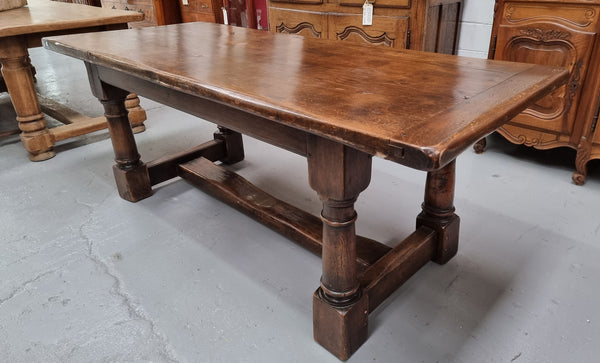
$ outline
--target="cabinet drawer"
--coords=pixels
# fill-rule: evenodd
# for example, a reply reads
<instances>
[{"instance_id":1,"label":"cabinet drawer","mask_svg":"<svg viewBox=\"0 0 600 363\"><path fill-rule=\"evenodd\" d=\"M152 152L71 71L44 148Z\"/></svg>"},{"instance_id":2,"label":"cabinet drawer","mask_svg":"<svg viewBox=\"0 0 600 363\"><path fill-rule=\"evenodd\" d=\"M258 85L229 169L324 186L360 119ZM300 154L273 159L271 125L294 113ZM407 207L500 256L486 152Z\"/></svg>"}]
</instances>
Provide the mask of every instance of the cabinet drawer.
<instances>
[{"instance_id":1,"label":"cabinet drawer","mask_svg":"<svg viewBox=\"0 0 600 363\"><path fill-rule=\"evenodd\" d=\"M600 0L542 0L544 1L538 0L515 0L515 2L526 3L539 3L556 4L552 6L562 6L565 2L580 3L583 1L587 4L600 4Z\"/></svg>"},{"instance_id":2,"label":"cabinet drawer","mask_svg":"<svg viewBox=\"0 0 600 363\"><path fill-rule=\"evenodd\" d=\"M181 17L181 22L191 22L200 21L217 23L221 23L223 22L220 8L216 8L219 3L213 3L214 0L188 0L188 5L183 5L183 0L178 0ZM217 9L215 13L215 8Z\"/></svg>"},{"instance_id":3,"label":"cabinet drawer","mask_svg":"<svg viewBox=\"0 0 600 363\"><path fill-rule=\"evenodd\" d=\"M317 5L319 4L323 4L323 0L270 0L271 2L276 3L281 3L300 4L313 4Z\"/></svg>"},{"instance_id":4,"label":"cabinet drawer","mask_svg":"<svg viewBox=\"0 0 600 363\"><path fill-rule=\"evenodd\" d=\"M329 39L341 40L354 43L378 45L396 48L406 48L406 39L409 21L407 17L373 16L373 26L362 26L362 15L343 15L329 15Z\"/></svg>"},{"instance_id":5,"label":"cabinet drawer","mask_svg":"<svg viewBox=\"0 0 600 363\"><path fill-rule=\"evenodd\" d=\"M385 8L397 8L406 9L411 7L411 0L373 0L375 1L370 1L376 9L378 7ZM338 0L340 5L347 6L362 7L365 1L363 0Z\"/></svg>"},{"instance_id":6,"label":"cabinet drawer","mask_svg":"<svg viewBox=\"0 0 600 363\"><path fill-rule=\"evenodd\" d=\"M599 10L597 6L592 6L591 1L589 5L583 4L561 4L559 16L557 13L557 9L556 5L549 4L549 2L544 3L512 2L507 2L501 10L504 24L520 24L526 22L538 22L561 23L566 26L579 28L582 30L594 31L600 16Z\"/></svg>"},{"instance_id":7,"label":"cabinet drawer","mask_svg":"<svg viewBox=\"0 0 600 363\"><path fill-rule=\"evenodd\" d=\"M188 0L188 5L183 5L182 0L179 0L180 11L183 16L184 13L203 12L208 12L213 13L213 8L212 4L210 0Z\"/></svg>"},{"instance_id":8,"label":"cabinet drawer","mask_svg":"<svg viewBox=\"0 0 600 363\"><path fill-rule=\"evenodd\" d=\"M187 12L182 11L181 16L182 22L194 22L198 21L215 23L217 22L215 16L212 12L198 11L185 11Z\"/></svg>"}]
</instances>

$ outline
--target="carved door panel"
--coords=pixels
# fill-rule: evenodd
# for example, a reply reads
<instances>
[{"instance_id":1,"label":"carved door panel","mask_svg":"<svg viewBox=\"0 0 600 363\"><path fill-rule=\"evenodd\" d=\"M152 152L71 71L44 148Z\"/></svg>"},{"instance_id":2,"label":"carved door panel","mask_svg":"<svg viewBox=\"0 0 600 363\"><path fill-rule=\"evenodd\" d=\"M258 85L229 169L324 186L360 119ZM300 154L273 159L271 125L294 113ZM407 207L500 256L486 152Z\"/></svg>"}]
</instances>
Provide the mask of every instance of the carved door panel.
<instances>
[{"instance_id":1,"label":"carved door panel","mask_svg":"<svg viewBox=\"0 0 600 363\"><path fill-rule=\"evenodd\" d=\"M585 7L575 7L560 13L548 5L522 4L516 5L509 3L504 8L502 23L498 27L494 59L550 65L562 66L570 69L571 77L568 83L541 100L511 121L514 126L532 126L546 131L541 132L514 134L523 131L508 125L503 129L520 142L540 148L560 146L555 143L567 145L575 123L577 106L581 95L582 85L591 62L591 54L597 35L589 26L597 21L598 13ZM573 18L564 18L565 13Z\"/></svg>"},{"instance_id":2,"label":"carved door panel","mask_svg":"<svg viewBox=\"0 0 600 363\"><path fill-rule=\"evenodd\" d=\"M396 48L406 48L407 36L409 21L408 17L373 16L373 21L371 26L362 26L362 15L349 14L345 15L329 15L329 39L341 40L349 42L386 46Z\"/></svg>"},{"instance_id":3,"label":"carved door panel","mask_svg":"<svg viewBox=\"0 0 600 363\"><path fill-rule=\"evenodd\" d=\"M270 28L280 33L298 34L309 37L327 39L327 15L319 12L309 12L279 9L277 8L270 8L269 17Z\"/></svg>"}]
</instances>

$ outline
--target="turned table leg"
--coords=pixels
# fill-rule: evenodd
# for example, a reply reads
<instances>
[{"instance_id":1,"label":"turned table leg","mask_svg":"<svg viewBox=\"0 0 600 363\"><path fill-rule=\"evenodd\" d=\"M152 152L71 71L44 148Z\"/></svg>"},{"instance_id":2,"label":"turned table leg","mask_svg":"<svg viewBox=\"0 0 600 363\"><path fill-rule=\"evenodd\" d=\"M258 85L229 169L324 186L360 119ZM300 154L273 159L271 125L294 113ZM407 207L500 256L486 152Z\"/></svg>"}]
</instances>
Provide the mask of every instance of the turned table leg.
<instances>
[{"instance_id":1,"label":"turned table leg","mask_svg":"<svg viewBox=\"0 0 600 363\"><path fill-rule=\"evenodd\" d=\"M118 190L121 197L126 200L134 202L146 198L152 194L150 179L146 165L140 159L125 105L125 100L128 92L122 90L114 89L115 92L110 92L110 98L101 100L105 110L105 116L108 122L108 126L115 155L115 163L113 170Z\"/></svg>"},{"instance_id":2,"label":"turned table leg","mask_svg":"<svg viewBox=\"0 0 600 363\"><path fill-rule=\"evenodd\" d=\"M455 167L456 161L454 160L440 170L428 172L427 176L424 201L422 205L422 211L417 218L417 227L426 226L431 228L436 231L438 240L438 246L437 251L434 255L433 261L440 264L445 264L456 254L458 249L459 230L460 218L454 213L455 209L453 204L455 183Z\"/></svg>"},{"instance_id":3,"label":"turned table leg","mask_svg":"<svg viewBox=\"0 0 600 363\"><path fill-rule=\"evenodd\" d=\"M53 150L54 141L47 127L47 122L42 112L36 95L28 52L25 40L17 37L0 38L0 63L2 67L2 74L13 105L17 115L18 126L21 131L21 139L25 148L29 153L30 161L42 161L56 156Z\"/></svg>"},{"instance_id":4,"label":"turned table leg","mask_svg":"<svg viewBox=\"0 0 600 363\"><path fill-rule=\"evenodd\" d=\"M325 139L310 136L308 142L308 159L310 186L317 191L323 203L322 215L323 227L322 255L323 269L320 286L313 295L313 319L315 340L339 358L345 361L366 340L368 329L368 296L362 292L359 281L356 260L356 245L355 222L357 216L353 206L358 196L369 184L371 172L371 159L369 155Z\"/></svg>"},{"instance_id":5,"label":"turned table leg","mask_svg":"<svg viewBox=\"0 0 600 363\"><path fill-rule=\"evenodd\" d=\"M125 103L126 108L128 112L128 117L131 124L132 129L134 133L139 133L145 131L146 128L143 122L147 119L146 111L140 106L140 102L139 97L135 94L132 93L127 96Z\"/></svg>"},{"instance_id":6,"label":"turned table leg","mask_svg":"<svg viewBox=\"0 0 600 363\"><path fill-rule=\"evenodd\" d=\"M137 148L125 103L129 92L107 84L100 80L96 66L86 62L87 70L92 92L103 104L113 147L116 164L112 167L120 196L124 199L134 202L148 197L152 194L151 183L147 167L141 160Z\"/></svg>"}]
</instances>

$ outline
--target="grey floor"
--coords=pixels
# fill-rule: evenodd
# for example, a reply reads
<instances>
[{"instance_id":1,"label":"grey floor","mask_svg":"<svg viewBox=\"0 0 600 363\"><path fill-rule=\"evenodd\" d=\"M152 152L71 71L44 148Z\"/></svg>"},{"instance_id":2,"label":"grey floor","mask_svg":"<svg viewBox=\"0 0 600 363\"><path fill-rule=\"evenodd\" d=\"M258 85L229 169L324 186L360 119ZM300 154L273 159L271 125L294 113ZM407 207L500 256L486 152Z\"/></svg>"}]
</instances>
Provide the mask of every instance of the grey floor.
<instances>
[{"instance_id":1,"label":"grey floor","mask_svg":"<svg viewBox=\"0 0 600 363\"><path fill-rule=\"evenodd\" d=\"M106 130L59 144L56 158L38 163L29 162L17 136L0 139L0 362L334 362L338 361L312 340L311 296L320 278L320 259L275 233L178 179L157 187L152 197L134 204L118 198L111 170L113 154ZM600 164L592 161L588 181L583 187L570 183L575 153L570 150L535 151L492 137L487 151L479 156L468 150L458 160L456 208L462 219L459 254L444 267L429 263L370 316L370 338L349 362L598 362L600 354ZM424 174L376 158L371 185L358 200L358 233L394 245L410 233L423 196ZM306 160L246 137L246 160L235 167L242 175L277 196L316 214L321 204L308 186ZM209 140L215 126L142 98L148 114L147 131L136 136L144 161ZM31 56L37 68L39 91L95 116L101 114L101 105L90 95L82 63L35 48ZM15 120L6 94L0 96L0 130L12 127Z\"/></svg>"}]
</instances>

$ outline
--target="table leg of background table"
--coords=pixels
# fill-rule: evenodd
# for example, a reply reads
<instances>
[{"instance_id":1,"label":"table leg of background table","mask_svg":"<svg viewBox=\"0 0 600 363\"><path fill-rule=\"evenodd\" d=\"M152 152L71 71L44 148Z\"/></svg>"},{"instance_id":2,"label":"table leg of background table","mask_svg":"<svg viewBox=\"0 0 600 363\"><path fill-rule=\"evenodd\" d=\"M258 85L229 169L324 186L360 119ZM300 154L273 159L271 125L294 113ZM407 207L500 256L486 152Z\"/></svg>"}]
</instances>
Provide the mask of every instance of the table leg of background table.
<instances>
[{"instance_id":1,"label":"table leg of background table","mask_svg":"<svg viewBox=\"0 0 600 363\"><path fill-rule=\"evenodd\" d=\"M313 327L315 340L339 358L346 361L362 344L366 340L368 331L368 296L362 292L358 277L356 259L356 242L355 227L356 213L353 206L358 196L369 184L371 172L371 156L331 141L313 136L309 136L307 145L310 186L317 191L323 203L322 213L323 229L322 253L323 269L320 286L313 295Z\"/></svg>"},{"instance_id":2,"label":"table leg of background table","mask_svg":"<svg viewBox=\"0 0 600 363\"><path fill-rule=\"evenodd\" d=\"M132 93L127 96L125 103L128 113L129 120L131 124L134 133L139 133L145 131L146 128L143 122L147 119L146 112L140 105L139 97L135 94Z\"/></svg>"},{"instance_id":3,"label":"table leg of background table","mask_svg":"<svg viewBox=\"0 0 600 363\"><path fill-rule=\"evenodd\" d=\"M48 159L55 155L53 149L54 141L48 130L46 121L40 107L35 90L26 44L19 37L9 37L0 39L0 62L2 66L2 73L15 110L17 115L17 119L21 132L21 139L25 148L29 153L29 158L33 161L40 161Z\"/></svg>"},{"instance_id":4,"label":"table leg of background table","mask_svg":"<svg viewBox=\"0 0 600 363\"><path fill-rule=\"evenodd\" d=\"M430 227L436 231L438 239L438 247L437 252L432 260L437 263L442 264L446 263L456 254L458 249L459 230L460 218L454 213L455 209L453 204L455 184L455 160L443 168L436 171L428 172L425 190L425 197L422 206L422 211L417 218L417 227L424 226Z\"/></svg>"}]
</instances>

